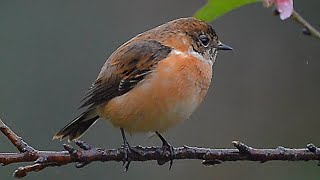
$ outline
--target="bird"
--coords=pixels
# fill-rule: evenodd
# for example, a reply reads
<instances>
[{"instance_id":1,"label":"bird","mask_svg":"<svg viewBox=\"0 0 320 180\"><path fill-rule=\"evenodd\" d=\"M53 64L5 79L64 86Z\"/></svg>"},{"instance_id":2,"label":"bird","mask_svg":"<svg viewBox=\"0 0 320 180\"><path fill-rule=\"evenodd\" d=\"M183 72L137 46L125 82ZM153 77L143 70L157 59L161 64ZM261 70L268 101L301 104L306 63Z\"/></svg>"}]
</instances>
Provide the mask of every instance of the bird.
<instances>
[{"instance_id":1,"label":"bird","mask_svg":"<svg viewBox=\"0 0 320 180\"><path fill-rule=\"evenodd\" d=\"M84 109L83 113L81 114L55 134L53 138L61 140L66 138L70 141L77 140L100 118L110 121L114 127L119 128L121 132L127 165L126 169L129 167L130 161L129 155L132 149L127 140L125 132L132 134L142 132L148 133L153 132L161 139L164 150L169 150L171 159L170 167L171 169L174 152L173 148L161 134L168 129L188 119L204 99L212 80L213 66L215 62L218 50L232 50L231 47L221 42L212 26L205 22L192 17L186 17L173 20L137 35L116 49L106 60L99 74L87 93L80 108Z\"/></svg>"}]
</instances>

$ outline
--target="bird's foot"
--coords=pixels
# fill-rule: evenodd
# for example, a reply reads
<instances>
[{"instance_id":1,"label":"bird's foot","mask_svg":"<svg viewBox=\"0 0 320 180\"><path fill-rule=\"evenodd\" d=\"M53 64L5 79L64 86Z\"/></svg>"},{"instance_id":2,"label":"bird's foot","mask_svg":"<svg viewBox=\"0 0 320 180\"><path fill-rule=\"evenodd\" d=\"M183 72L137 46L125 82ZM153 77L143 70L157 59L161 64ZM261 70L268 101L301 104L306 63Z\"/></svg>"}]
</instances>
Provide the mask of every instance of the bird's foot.
<instances>
[{"instance_id":1,"label":"bird's foot","mask_svg":"<svg viewBox=\"0 0 320 180\"><path fill-rule=\"evenodd\" d=\"M128 171L130 164L132 160L131 156L132 150L131 146L127 143L124 143L121 147L121 148L123 151L124 155L123 164L121 164L125 167L125 171Z\"/></svg>"},{"instance_id":2,"label":"bird's foot","mask_svg":"<svg viewBox=\"0 0 320 180\"><path fill-rule=\"evenodd\" d=\"M164 156L169 159L170 163L169 170L172 168L173 162L173 161L175 157L174 147L168 143L164 137L158 132L156 130L155 134L156 133L162 142L162 156ZM162 160L164 161L159 160L157 161L159 165L162 165L166 163L168 161L166 160ZM169 154L166 153L169 152Z\"/></svg>"},{"instance_id":3,"label":"bird's foot","mask_svg":"<svg viewBox=\"0 0 320 180\"><path fill-rule=\"evenodd\" d=\"M169 158L170 161L169 170L171 170L173 163L174 157L175 159L174 147L167 142L165 143L163 143L162 149L163 151L163 155ZM169 152L169 155L166 155L166 152Z\"/></svg>"}]
</instances>

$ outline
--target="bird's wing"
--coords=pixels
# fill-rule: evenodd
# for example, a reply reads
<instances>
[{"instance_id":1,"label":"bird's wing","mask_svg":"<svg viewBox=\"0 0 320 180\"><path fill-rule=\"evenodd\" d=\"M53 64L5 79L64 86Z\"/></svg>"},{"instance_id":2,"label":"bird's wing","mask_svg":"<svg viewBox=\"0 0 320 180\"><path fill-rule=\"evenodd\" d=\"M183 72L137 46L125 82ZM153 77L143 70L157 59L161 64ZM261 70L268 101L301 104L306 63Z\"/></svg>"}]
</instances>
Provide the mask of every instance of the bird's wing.
<instances>
[{"instance_id":1,"label":"bird's wing","mask_svg":"<svg viewBox=\"0 0 320 180\"><path fill-rule=\"evenodd\" d=\"M106 103L115 97L120 96L126 93L132 89L148 75L154 68L158 62L166 58L171 51L173 49L153 40L141 40L136 42L132 41L122 46L113 53L106 62L103 67L98 77L89 90L85 98L84 97L84 102L80 108L87 107L90 109L96 108L96 107Z\"/></svg>"}]
</instances>

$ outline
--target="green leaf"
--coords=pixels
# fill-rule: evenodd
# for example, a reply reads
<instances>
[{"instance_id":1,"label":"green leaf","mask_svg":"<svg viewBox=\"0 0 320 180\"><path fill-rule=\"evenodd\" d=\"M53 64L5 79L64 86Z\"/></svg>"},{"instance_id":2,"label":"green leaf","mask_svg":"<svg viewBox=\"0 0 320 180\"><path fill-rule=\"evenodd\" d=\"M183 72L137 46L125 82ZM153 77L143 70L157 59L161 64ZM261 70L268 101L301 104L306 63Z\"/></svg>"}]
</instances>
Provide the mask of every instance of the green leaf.
<instances>
[{"instance_id":1,"label":"green leaf","mask_svg":"<svg viewBox=\"0 0 320 180\"><path fill-rule=\"evenodd\" d=\"M207 4L195 13L194 17L208 22L208 21L212 21L216 19L220 16L223 15L232 10L238 8L242 6L247 5L252 3L261 2L261 0L208 0Z\"/></svg>"}]
</instances>

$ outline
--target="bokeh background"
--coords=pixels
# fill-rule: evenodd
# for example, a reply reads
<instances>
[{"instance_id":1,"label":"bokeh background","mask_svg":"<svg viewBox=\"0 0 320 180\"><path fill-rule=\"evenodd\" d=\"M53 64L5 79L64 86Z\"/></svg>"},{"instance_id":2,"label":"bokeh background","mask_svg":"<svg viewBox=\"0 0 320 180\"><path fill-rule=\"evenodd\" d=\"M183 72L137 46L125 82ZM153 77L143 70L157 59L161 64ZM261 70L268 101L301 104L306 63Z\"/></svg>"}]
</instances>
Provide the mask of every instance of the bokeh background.
<instances>
[{"instance_id":1,"label":"bokeh background","mask_svg":"<svg viewBox=\"0 0 320 180\"><path fill-rule=\"evenodd\" d=\"M51 140L53 134L81 112L77 109L84 94L98 73L105 60L117 47L136 34L176 18L190 16L204 4L206 0L123 0L103 1L99 0L83 1L48 1L44 0L24 1L1 0L0 5L0 115L8 126L36 148L43 150L62 150L62 142ZM252 146L270 148L280 145L287 147L303 147L310 142L320 145L320 50L320 41L301 34L301 27L292 20L281 21L278 17L272 16L271 9L263 8L261 4L255 4L234 11L220 18L212 24L223 42L233 47L234 52L220 52L214 68L214 82L204 102L189 120L164 134L168 141L177 146L185 145L218 148L232 148L231 140L240 140ZM316 162L270 162L263 164L252 162L243 162L225 163L212 167L204 167L200 161L193 160L175 161L172 171L168 171L168 165L159 166L154 162L132 162L129 172L124 172L121 163L112 162L106 163L94 163L81 169L76 169L73 164L61 167L49 168L37 173L31 173L25 179L120 179L151 179L155 180L172 179L234 179L241 180L258 179L262 180L277 179L282 180L319 179L320 170ZM105 148L118 148L121 143L120 132L109 123L102 121L96 124L82 139L95 146ZM316 0L295 0L295 8L314 25L319 25L319 10L320 2ZM144 133L128 137L131 145L160 145L158 138L148 138ZM12 179L12 173L18 164L0 167L0 179ZM17 150L0 134L0 152L14 152Z\"/></svg>"}]
</instances>

